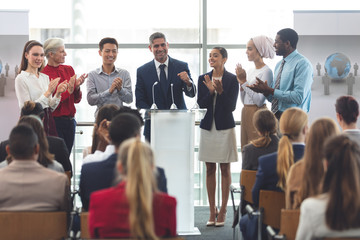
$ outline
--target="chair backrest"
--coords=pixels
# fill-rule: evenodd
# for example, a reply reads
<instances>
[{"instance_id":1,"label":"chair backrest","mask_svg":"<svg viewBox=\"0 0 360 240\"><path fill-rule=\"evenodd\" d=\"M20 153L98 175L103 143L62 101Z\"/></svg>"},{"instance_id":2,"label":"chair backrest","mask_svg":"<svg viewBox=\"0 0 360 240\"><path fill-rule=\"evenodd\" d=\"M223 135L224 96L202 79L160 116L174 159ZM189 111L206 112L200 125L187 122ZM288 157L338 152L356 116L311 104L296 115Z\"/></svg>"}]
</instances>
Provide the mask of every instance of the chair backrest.
<instances>
[{"instance_id":1,"label":"chair backrest","mask_svg":"<svg viewBox=\"0 0 360 240\"><path fill-rule=\"evenodd\" d=\"M276 229L280 229L280 225L281 209L285 208L285 193L283 192L272 191L264 190L260 190L259 207L263 209L263 223L272 227Z\"/></svg>"},{"instance_id":2,"label":"chair backrest","mask_svg":"<svg viewBox=\"0 0 360 240\"><path fill-rule=\"evenodd\" d=\"M0 239L11 239L24 240L61 239L67 237L67 217L66 212L0 212L0 225L1 229L0 234Z\"/></svg>"},{"instance_id":3,"label":"chair backrest","mask_svg":"<svg viewBox=\"0 0 360 240\"><path fill-rule=\"evenodd\" d=\"M242 190L242 199L248 202L253 203L252 196L252 192L251 192L256 180L256 172L258 171L250 170L242 170L241 173L240 181L240 185Z\"/></svg>"},{"instance_id":4,"label":"chair backrest","mask_svg":"<svg viewBox=\"0 0 360 240\"><path fill-rule=\"evenodd\" d=\"M287 240L294 240L296 236L296 232L298 227L300 214L300 209L281 209L280 231L280 235L281 234L285 235Z\"/></svg>"},{"instance_id":5,"label":"chair backrest","mask_svg":"<svg viewBox=\"0 0 360 240\"><path fill-rule=\"evenodd\" d=\"M88 226L88 217L89 213L87 212L81 212L80 216L81 226L81 238L86 239L91 239L90 234ZM180 237L175 237L171 238L165 238L168 240L184 240L184 238ZM127 239L130 240L136 240L134 239ZM121 240L127 240L122 238Z\"/></svg>"},{"instance_id":6,"label":"chair backrest","mask_svg":"<svg viewBox=\"0 0 360 240\"><path fill-rule=\"evenodd\" d=\"M89 213L87 212L81 212L80 215L80 224L81 238L90 238L90 234L88 226L88 217Z\"/></svg>"},{"instance_id":7,"label":"chair backrest","mask_svg":"<svg viewBox=\"0 0 360 240\"><path fill-rule=\"evenodd\" d=\"M360 240L360 237L337 237L335 238L323 238L323 240Z\"/></svg>"}]
</instances>

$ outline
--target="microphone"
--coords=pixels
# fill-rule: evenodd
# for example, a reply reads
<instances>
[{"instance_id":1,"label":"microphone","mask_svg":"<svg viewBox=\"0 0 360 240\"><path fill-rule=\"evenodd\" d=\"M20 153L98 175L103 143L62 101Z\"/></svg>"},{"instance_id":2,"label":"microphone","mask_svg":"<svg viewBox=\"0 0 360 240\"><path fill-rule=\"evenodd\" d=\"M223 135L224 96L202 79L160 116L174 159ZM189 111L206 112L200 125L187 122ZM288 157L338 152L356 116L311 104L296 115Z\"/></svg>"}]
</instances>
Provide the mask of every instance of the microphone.
<instances>
[{"instance_id":1,"label":"microphone","mask_svg":"<svg viewBox=\"0 0 360 240\"><path fill-rule=\"evenodd\" d=\"M173 89L173 83L171 83L171 90L172 100L172 104L170 108L170 109L175 110L173 109L177 109L177 107L174 102Z\"/></svg>"},{"instance_id":2,"label":"microphone","mask_svg":"<svg viewBox=\"0 0 360 240\"><path fill-rule=\"evenodd\" d=\"M153 110L157 110L158 108L156 104L155 103L154 91L154 87L158 84L158 81L155 81L152 87L152 91L153 103L150 109Z\"/></svg>"}]
</instances>

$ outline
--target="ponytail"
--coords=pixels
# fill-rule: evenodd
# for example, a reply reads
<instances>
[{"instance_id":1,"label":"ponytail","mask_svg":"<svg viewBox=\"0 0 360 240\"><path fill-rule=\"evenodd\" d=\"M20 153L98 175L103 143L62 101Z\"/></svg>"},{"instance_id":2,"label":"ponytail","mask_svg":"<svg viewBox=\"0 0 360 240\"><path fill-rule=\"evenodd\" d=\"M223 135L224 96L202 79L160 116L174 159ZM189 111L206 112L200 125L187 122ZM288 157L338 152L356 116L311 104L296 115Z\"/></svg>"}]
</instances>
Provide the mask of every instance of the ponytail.
<instances>
[{"instance_id":1,"label":"ponytail","mask_svg":"<svg viewBox=\"0 0 360 240\"><path fill-rule=\"evenodd\" d=\"M293 107L286 110L282 115L280 119L280 131L283 135L279 141L278 149L277 164L277 172L279 180L277 186L283 190L285 190L286 184L286 179L290 168L294 163L294 155L293 148L292 144L290 140L296 139L299 136L306 126L308 121L307 114L299 108Z\"/></svg>"},{"instance_id":2,"label":"ponytail","mask_svg":"<svg viewBox=\"0 0 360 240\"><path fill-rule=\"evenodd\" d=\"M286 185L286 179L290 168L294 163L294 156L292 144L289 139L289 135L283 135L279 141L278 147L277 166L277 172L279 180L277 184L278 187L284 190Z\"/></svg>"},{"instance_id":3,"label":"ponytail","mask_svg":"<svg viewBox=\"0 0 360 240\"><path fill-rule=\"evenodd\" d=\"M124 150L127 154L126 163L124 167L125 173L127 175L126 194L129 204L130 211L129 212L129 220L130 230L132 237L140 239L158 239L155 233L153 214L153 194L156 189L155 180L153 170L153 154L149 145L141 142L137 139L129 141L128 144L124 141L125 146L120 148L120 151Z\"/></svg>"}]
</instances>

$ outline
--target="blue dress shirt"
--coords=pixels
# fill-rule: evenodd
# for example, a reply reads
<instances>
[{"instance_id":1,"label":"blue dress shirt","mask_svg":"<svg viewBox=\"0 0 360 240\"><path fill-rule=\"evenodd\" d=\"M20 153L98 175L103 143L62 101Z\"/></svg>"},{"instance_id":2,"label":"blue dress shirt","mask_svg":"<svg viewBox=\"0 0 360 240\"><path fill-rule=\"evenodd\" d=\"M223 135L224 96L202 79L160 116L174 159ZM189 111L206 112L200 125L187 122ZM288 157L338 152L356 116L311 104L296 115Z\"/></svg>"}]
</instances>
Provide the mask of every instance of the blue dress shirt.
<instances>
[{"instance_id":1,"label":"blue dress shirt","mask_svg":"<svg viewBox=\"0 0 360 240\"><path fill-rule=\"evenodd\" d=\"M309 60L295 50L285 58L285 62L281 76L280 85L279 89L274 90L274 95L267 96L267 99L271 102L273 97L278 98L278 109L282 112L291 107L298 107L305 111L305 112L309 112L311 101L311 86L313 82L313 68ZM280 70L281 61L275 66L274 76L275 80ZM273 81L270 87L274 89L275 83L275 81Z\"/></svg>"}]
</instances>

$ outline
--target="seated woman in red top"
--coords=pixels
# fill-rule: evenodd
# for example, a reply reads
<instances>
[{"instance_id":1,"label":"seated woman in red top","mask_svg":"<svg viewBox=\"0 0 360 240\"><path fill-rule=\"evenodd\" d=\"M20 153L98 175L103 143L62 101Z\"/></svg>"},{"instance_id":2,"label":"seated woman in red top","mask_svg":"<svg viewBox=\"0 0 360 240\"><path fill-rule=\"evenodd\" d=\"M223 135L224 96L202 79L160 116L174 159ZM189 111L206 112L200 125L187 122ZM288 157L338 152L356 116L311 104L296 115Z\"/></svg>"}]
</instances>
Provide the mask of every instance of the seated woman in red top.
<instances>
[{"instance_id":1,"label":"seated woman in red top","mask_svg":"<svg viewBox=\"0 0 360 240\"><path fill-rule=\"evenodd\" d=\"M164 193L157 191L154 175L154 155L149 145L137 139L131 139L122 143L118 153L118 157L117 168L121 176L122 180L117 186L95 192L91 196L89 212L89 225L90 233L92 238L118 238L129 237L143 239L158 239L158 237L169 237L176 236L176 199Z\"/></svg>"}]
</instances>

